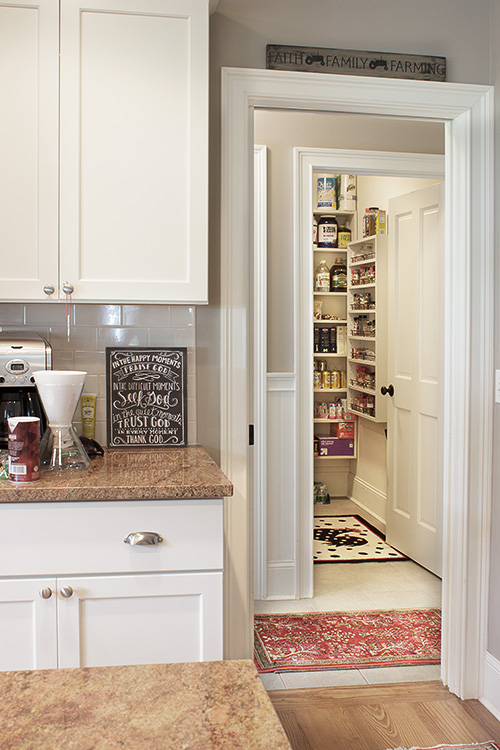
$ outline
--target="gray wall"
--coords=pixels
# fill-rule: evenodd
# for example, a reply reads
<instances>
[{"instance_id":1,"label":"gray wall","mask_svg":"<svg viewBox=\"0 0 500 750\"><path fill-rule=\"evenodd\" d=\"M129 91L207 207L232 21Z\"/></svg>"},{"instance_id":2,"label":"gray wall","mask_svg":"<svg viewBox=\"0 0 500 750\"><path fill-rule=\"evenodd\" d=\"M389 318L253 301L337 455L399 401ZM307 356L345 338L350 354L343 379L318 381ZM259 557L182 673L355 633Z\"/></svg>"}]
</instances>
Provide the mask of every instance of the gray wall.
<instances>
[{"instance_id":1,"label":"gray wall","mask_svg":"<svg viewBox=\"0 0 500 750\"><path fill-rule=\"evenodd\" d=\"M219 331L217 309L219 294L219 275L220 105L220 69L224 66L265 68L265 43L297 44L324 47L346 47L354 49L439 55L447 57L447 81L487 84L500 82L500 53L496 52L497 42L496 30L500 29L500 10L498 0L476 0L376 0L357 0L351 3L329 0L220 0L216 13L211 17L210 178L210 254L211 272L209 308L200 310L197 321L198 400L203 407L198 414L198 438L214 457L218 457L219 441L216 429L219 423ZM491 605L489 651L500 660L500 629L492 624L500 621L500 546L497 541L500 537L500 469L496 469L494 479L493 537L490 599ZM495 406L495 423L497 452L500 438L500 414ZM497 366L500 367L500 334L496 333ZM497 97L497 123L500 122L500 108ZM497 143L500 143L500 129L497 124ZM497 319L500 312L500 304L497 299ZM500 243L497 229L497 256ZM496 175L500 171L497 158Z\"/></svg>"},{"instance_id":2,"label":"gray wall","mask_svg":"<svg viewBox=\"0 0 500 750\"><path fill-rule=\"evenodd\" d=\"M359 0L349 3L331 0L220 0L210 22L210 228L210 306L201 310L197 320L197 371L200 403L203 407L198 415L198 438L217 461L219 454L219 365L220 359L218 314L220 261L219 243L220 223L220 72L222 67L265 68L265 48L267 43L293 44L444 56L447 60L447 81L490 84L490 0L418 0Z\"/></svg>"}]
</instances>

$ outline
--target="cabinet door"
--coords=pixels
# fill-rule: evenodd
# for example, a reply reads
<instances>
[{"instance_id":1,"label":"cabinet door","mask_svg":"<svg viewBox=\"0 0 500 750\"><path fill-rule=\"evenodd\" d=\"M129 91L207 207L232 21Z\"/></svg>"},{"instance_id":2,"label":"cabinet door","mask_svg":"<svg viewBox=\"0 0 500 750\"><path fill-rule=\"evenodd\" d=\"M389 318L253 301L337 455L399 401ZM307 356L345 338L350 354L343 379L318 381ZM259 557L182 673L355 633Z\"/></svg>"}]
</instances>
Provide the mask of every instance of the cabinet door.
<instances>
[{"instance_id":1,"label":"cabinet door","mask_svg":"<svg viewBox=\"0 0 500 750\"><path fill-rule=\"evenodd\" d=\"M0 580L0 670L19 670L57 668L56 616L55 579L21 579L9 580ZM44 588L46 599L40 594Z\"/></svg>"},{"instance_id":2,"label":"cabinet door","mask_svg":"<svg viewBox=\"0 0 500 750\"><path fill-rule=\"evenodd\" d=\"M41 0L28 4L22 0L0 0L0 98L1 104L0 131L0 245L2 249L2 260L0 272L0 297L5 300L38 299L45 298L43 287L50 284L57 290L58 276L58 79L59 57L59 0Z\"/></svg>"},{"instance_id":3,"label":"cabinet door","mask_svg":"<svg viewBox=\"0 0 500 750\"><path fill-rule=\"evenodd\" d=\"M60 259L61 281L74 285L74 300L207 302L207 276L208 0L91 0L83 5L77 0L65 0L61 5L61 236Z\"/></svg>"},{"instance_id":4,"label":"cabinet door","mask_svg":"<svg viewBox=\"0 0 500 750\"><path fill-rule=\"evenodd\" d=\"M58 642L60 667L77 667L215 660L222 659L222 572L209 573L159 574L127 576L70 577L58 579Z\"/></svg>"}]
</instances>

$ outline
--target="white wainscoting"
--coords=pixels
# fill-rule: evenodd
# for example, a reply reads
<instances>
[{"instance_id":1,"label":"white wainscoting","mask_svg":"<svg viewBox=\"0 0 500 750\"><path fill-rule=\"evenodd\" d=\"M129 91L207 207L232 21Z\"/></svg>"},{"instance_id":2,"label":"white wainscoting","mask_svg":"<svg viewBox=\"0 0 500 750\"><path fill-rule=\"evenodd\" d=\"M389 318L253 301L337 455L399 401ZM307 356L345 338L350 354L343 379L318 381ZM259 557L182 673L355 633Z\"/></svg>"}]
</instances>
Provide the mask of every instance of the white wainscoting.
<instances>
[{"instance_id":1,"label":"white wainscoting","mask_svg":"<svg viewBox=\"0 0 500 750\"><path fill-rule=\"evenodd\" d=\"M296 597L297 579L296 512L296 476L295 455L296 433L296 376L292 373L267 373L267 454L266 467L267 471L266 494L267 547L264 561L265 571L261 578L262 584L261 599L292 599Z\"/></svg>"},{"instance_id":2,"label":"white wainscoting","mask_svg":"<svg viewBox=\"0 0 500 750\"><path fill-rule=\"evenodd\" d=\"M500 721L500 662L488 652L485 653L483 669L484 669L483 697L480 699L484 706Z\"/></svg>"}]
</instances>

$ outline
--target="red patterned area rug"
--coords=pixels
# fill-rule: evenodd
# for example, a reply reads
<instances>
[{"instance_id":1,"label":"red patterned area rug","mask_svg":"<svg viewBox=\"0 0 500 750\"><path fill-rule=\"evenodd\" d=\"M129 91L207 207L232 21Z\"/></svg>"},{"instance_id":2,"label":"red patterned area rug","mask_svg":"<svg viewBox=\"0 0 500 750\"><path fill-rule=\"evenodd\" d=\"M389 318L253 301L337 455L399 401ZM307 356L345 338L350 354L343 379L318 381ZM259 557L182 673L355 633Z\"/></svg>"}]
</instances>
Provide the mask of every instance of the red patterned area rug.
<instances>
[{"instance_id":1,"label":"red patterned area rug","mask_svg":"<svg viewBox=\"0 0 500 750\"><path fill-rule=\"evenodd\" d=\"M431 748L423 748L419 746L415 746L411 748L396 748L396 750L500 750L499 745L493 741L485 741L487 742L464 744L451 745L447 744L434 746Z\"/></svg>"},{"instance_id":2,"label":"red patterned area rug","mask_svg":"<svg viewBox=\"0 0 500 750\"><path fill-rule=\"evenodd\" d=\"M440 659L441 613L439 608L423 609L374 611L255 615L254 622L254 648L256 665L259 672L287 672L319 670L360 669L364 668L438 664Z\"/></svg>"}]
</instances>

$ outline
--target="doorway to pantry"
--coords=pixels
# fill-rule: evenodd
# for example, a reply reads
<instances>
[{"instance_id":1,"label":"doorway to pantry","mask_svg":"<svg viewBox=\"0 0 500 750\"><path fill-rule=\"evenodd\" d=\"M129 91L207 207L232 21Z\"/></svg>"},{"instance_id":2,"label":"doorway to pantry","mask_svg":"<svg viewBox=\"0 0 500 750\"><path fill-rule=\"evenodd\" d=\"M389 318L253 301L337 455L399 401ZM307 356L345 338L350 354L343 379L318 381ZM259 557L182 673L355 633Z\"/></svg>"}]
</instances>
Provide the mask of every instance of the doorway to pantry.
<instances>
[{"instance_id":1,"label":"doorway to pantry","mask_svg":"<svg viewBox=\"0 0 500 750\"><path fill-rule=\"evenodd\" d=\"M253 417L250 313L253 269L252 151L254 109L261 107L290 110L336 112L420 121L444 122L446 136L446 243L444 423L447 437L443 459L445 556L443 618L444 643L442 679L459 697L478 697L482 688L482 666L485 659L488 616L489 519L491 511L492 434L493 392L492 380L493 304L493 91L491 86L387 80L369 80L348 76L285 73L276 71L222 68L221 153L220 397L221 409L220 463L233 484L235 500L225 507L227 571L225 593L225 654L229 659L252 655L253 575L253 451L245 425ZM475 374L473 386L469 378L473 367Z\"/></svg>"},{"instance_id":2,"label":"doorway to pantry","mask_svg":"<svg viewBox=\"0 0 500 750\"><path fill-rule=\"evenodd\" d=\"M257 596L256 611L305 611L313 609L373 609L396 606L438 605L439 601L439 580L413 563L363 564L359 565L331 564L316 566L314 598L290 601L300 596L312 596L312 515L311 448L312 444L311 361L312 278L316 264L323 255L334 260L335 251L311 253L313 175L319 172L353 171L353 165L363 165L358 178L359 213L348 217L353 240L362 236L360 214L367 205L387 206L390 197L441 181L444 169L442 125L425 123L419 134L419 123L408 124L361 118L308 114L303 120L294 113L266 113L257 111L255 125L256 140L270 145L260 150L256 170L256 240L264 241L258 219L264 212L258 189L259 181L265 182L269 197L267 274L259 277L260 285L267 275L267 353L266 395L267 405L267 490L258 496L267 498L267 508L256 503L255 529L255 587ZM384 531L387 500L387 475L385 419L358 419L355 459L315 460L314 476L326 483L333 501L319 510L325 515L357 514ZM363 151L341 152L318 147L339 142L339 134L354 133L348 145L362 141ZM345 332L348 315L329 307L347 304L339 295L333 300L324 297L326 317L340 318L342 322L334 327ZM403 155L370 151L379 144L394 143L396 133ZM306 170L295 152L295 163L292 175L293 145L312 142L315 148L294 149L308 162ZM302 402L303 421L293 429L294 398ZM292 477L297 475L295 461L303 463L303 487L294 487ZM295 280L287 284L282 281L295 265ZM285 314L292 290L294 314ZM267 178L262 167L263 151L267 156ZM285 228L293 226L298 237L289 237ZM336 396L346 397L346 386L342 393L338 383ZM347 356L336 361L346 369ZM410 155L409 148L423 152L418 156ZM298 218L292 223L292 203ZM294 542L298 539L297 554L294 560ZM382 320L383 306L377 305ZM273 140L273 128L280 135ZM336 253L346 258L346 250ZM301 516L305 527L299 528Z\"/></svg>"}]
</instances>

